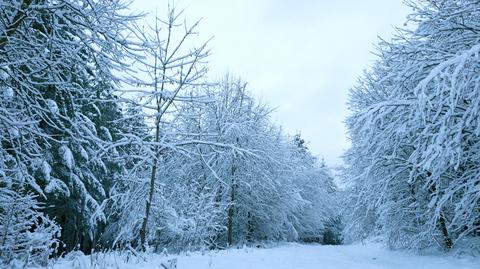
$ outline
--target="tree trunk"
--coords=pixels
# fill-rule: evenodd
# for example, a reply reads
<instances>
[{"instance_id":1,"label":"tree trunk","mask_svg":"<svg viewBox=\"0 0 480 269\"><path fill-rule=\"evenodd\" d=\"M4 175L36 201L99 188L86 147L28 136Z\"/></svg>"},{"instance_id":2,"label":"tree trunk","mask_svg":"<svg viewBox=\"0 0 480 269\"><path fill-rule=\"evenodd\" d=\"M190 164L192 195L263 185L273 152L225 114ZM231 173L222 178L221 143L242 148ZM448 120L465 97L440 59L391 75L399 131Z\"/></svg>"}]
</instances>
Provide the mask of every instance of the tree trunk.
<instances>
[{"instance_id":1,"label":"tree trunk","mask_svg":"<svg viewBox=\"0 0 480 269\"><path fill-rule=\"evenodd\" d=\"M451 249L451 248L453 244L448 231L446 223L446 220L442 209L441 208L439 215L439 219L437 225L437 226L441 233L443 237L444 243L447 250ZM436 187L435 184L431 184L433 185L428 189L430 195L434 195L436 191ZM428 172L427 174L430 178L431 174L432 173ZM437 206L436 202L434 206Z\"/></svg>"},{"instance_id":2,"label":"tree trunk","mask_svg":"<svg viewBox=\"0 0 480 269\"><path fill-rule=\"evenodd\" d=\"M235 189L236 185L234 176L235 174L236 167L232 166L231 172L232 180L231 178L230 202L227 219L227 243L230 247L233 243L233 217L234 213L235 193Z\"/></svg>"},{"instance_id":3,"label":"tree trunk","mask_svg":"<svg viewBox=\"0 0 480 269\"><path fill-rule=\"evenodd\" d=\"M253 238L254 228L253 217L251 213L252 212L248 212L247 217L247 241L251 243L254 241Z\"/></svg>"},{"instance_id":4,"label":"tree trunk","mask_svg":"<svg viewBox=\"0 0 480 269\"><path fill-rule=\"evenodd\" d=\"M445 218L443 212L441 212L439 218L438 226L443 236L445 246L448 250L451 249L451 248L453 244L448 232L447 227L445 222Z\"/></svg>"},{"instance_id":5,"label":"tree trunk","mask_svg":"<svg viewBox=\"0 0 480 269\"><path fill-rule=\"evenodd\" d=\"M142 252L146 250L146 241L147 225L151 209L151 205L152 203L155 185L155 182L158 164L158 156L155 156L153 162L150 180L148 197L146 203L145 213L140 231L140 240ZM155 142L159 142L160 123L158 120L156 124ZM155 151L154 151L157 155L158 151L158 146L155 146Z\"/></svg>"}]
</instances>

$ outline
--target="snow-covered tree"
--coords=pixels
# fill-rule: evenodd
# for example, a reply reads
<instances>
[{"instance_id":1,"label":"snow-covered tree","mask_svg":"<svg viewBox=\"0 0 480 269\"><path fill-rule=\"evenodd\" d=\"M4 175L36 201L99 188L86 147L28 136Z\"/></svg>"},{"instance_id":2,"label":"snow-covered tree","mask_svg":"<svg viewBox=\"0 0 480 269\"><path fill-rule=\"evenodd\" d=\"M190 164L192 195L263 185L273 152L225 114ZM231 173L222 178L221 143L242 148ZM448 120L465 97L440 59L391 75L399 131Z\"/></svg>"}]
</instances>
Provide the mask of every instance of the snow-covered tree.
<instances>
[{"instance_id":1,"label":"snow-covered tree","mask_svg":"<svg viewBox=\"0 0 480 269\"><path fill-rule=\"evenodd\" d=\"M140 45L143 58L134 65L138 72L130 82L130 86L125 87L122 91L130 105L130 109L136 110L134 114L127 115L127 120L144 122L148 128L142 132L124 133L123 138L116 143L123 146L128 144L137 145L130 148L138 152L131 151L127 154L134 154L129 159L133 160L134 169L138 168L138 173L129 173L136 186L145 189L144 182L148 179L147 196L143 198L146 202L143 214L134 216L131 218L141 218L141 226L137 227L139 221L132 221L131 229L138 230L138 240L128 239L145 250L148 240L154 236L155 230L149 230L150 222L155 199L160 197L155 197L159 187L157 183L165 150L172 147L171 141L166 141L165 136L170 131L169 126L174 119L171 115L177 102L187 101L183 93L188 88L195 86L207 71L205 60L209 53L205 42L195 47L194 38L197 33L198 22L188 25L183 19L183 11L178 12L174 7L169 6L165 21L158 17L154 17L154 24L145 28L137 27L135 33L137 41ZM145 170L146 166L150 170L149 175L145 179ZM135 192L138 196L141 193Z\"/></svg>"},{"instance_id":2,"label":"snow-covered tree","mask_svg":"<svg viewBox=\"0 0 480 269\"><path fill-rule=\"evenodd\" d=\"M161 157L157 163L155 191L152 201L146 240L150 246L159 251L165 248L174 251L206 247L221 248L230 245L267 240L313 240L322 242L327 223L335 210L334 196L335 190L327 168L318 164L316 160L309 152L307 147L282 134L281 130L270 122L268 108L254 100L246 88L246 83L227 76L223 81L186 89L183 98L189 102L177 102L174 110L169 113L162 126ZM150 163L155 143L150 143L154 137L153 132L135 131L148 129L148 115L141 109L128 109L127 119L137 119L132 123L132 141L143 135L150 139L140 139L143 144L132 143L132 165L127 167L136 171L123 180L122 186L117 185L107 206L109 212L106 238L113 238L112 243L139 246L138 237L144 212L144 202L149 193Z\"/></svg>"},{"instance_id":3,"label":"snow-covered tree","mask_svg":"<svg viewBox=\"0 0 480 269\"><path fill-rule=\"evenodd\" d=\"M333 181L333 177L329 168L322 162L312 155L307 146L305 141L300 134L296 134L293 138L292 146L289 150L290 154L289 160L293 171L294 183L302 198L307 203L294 212L297 219L296 229L298 233L298 239L309 242L318 242L328 244L341 244L341 226L339 210L339 200L338 191Z\"/></svg>"},{"instance_id":4,"label":"snow-covered tree","mask_svg":"<svg viewBox=\"0 0 480 269\"><path fill-rule=\"evenodd\" d=\"M333 207L333 196L328 194L333 191L330 178L325 168L317 168L315 158L311 156L306 147L301 149L288 138L270 121L268 108L254 100L248 91L245 83L227 76L224 80L195 92L205 100L203 104L187 103L181 109L182 113L176 125L177 136L183 137L181 150L189 155L192 166L188 171L196 171L197 175L192 177L195 184L202 186L198 194L210 192L208 199L216 204L213 213L219 214L216 218L222 229L210 244L220 246L265 240L296 240L308 232L314 233L317 238L322 236L324 222Z\"/></svg>"},{"instance_id":5,"label":"snow-covered tree","mask_svg":"<svg viewBox=\"0 0 480 269\"><path fill-rule=\"evenodd\" d=\"M115 177L107 171L109 166L104 157L108 152L113 130L106 122L116 108L107 103L113 100L110 93L118 80L113 74L114 70L129 67L122 60L128 55L129 43L125 33L134 17L123 15L125 6L119 1L31 0L13 1L0 1L1 16L0 29L0 87L2 95L0 102L0 114L1 170L16 184L24 184L25 189L35 191L46 206L43 210L56 219L62 228L61 238L69 251L78 245L85 250L91 248L95 228L104 218L100 205L106 194L106 188Z\"/></svg>"},{"instance_id":6,"label":"snow-covered tree","mask_svg":"<svg viewBox=\"0 0 480 269\"><path fill-rule=\"evenodd\" d=\"M384 234L392 247L420 248L430 246L439 246L449 249L463 239L478 237L480 226L479 166L480 90L478 79L480 42L479 28L480 2L466 0L462 1L413 1L409 3L414 9L414 13L409 17L416 27L413 31L403 30L390 42L382 41L379 45L379 59L372 70L366 73L358 85L351 91L350 106L352 114L347 121L353 146L346 155L346 160L350 167L349 174L354 181L353 188L349 229L355 237L362 237L377 233Z\"/></svg>"},{"instance_id":7,"label":"snow-covered tree","mask_svg":"<svg viewBox=\"0 0 480 269\"><path fill-rule=\"evenodd\" d=\"M26 0L16 1L0 0L0 203L1 259L7 263L17 260L33 263L44 262L57 245L60 253L78 249L88 253L94 248L137 247L145 251L147 246L176 250L204 247L214 248L264 240L295 240L322 236L334 207L332 198L335 191L327 168L320 166L299 137L293 139L285 135L269 118L270 109L255 100L247 90L246 83L228 77L219 83L206 83L202 80L207 71L208 43L195 41L198 22L190 25L183 21L183 13L169 7L166 20L155 18L154 25L142 29L133 23L137 16L126 15L125 5L119 0Z\"/></svg>"}]
</instances>

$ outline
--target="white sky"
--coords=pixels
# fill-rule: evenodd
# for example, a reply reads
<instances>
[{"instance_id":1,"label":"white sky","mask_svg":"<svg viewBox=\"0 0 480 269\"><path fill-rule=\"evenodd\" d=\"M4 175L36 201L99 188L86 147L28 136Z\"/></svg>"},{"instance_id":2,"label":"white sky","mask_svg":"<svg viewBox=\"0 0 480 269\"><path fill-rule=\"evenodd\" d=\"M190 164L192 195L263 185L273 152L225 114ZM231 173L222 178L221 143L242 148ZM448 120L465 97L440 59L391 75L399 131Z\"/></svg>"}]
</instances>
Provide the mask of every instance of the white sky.
<instances>
[{"instance_id":1,"label":"white sky","mask_svg":"<svg viewBox=\"0 0 480 269\"><path fill-rule=\"evenodd\" d=\"M201 37L207 38L215 36L211 42L212 52L210 59L210 77L217 78L228 72L248 82L250 91L271 107L277 108L272 116L275 122L281 125L290 135L299 131L308 142L313 153L325 159L328 165L338 165L342 163L340 156L349 146L343 121L348 113L346 104L349 90L355 83L364 70L370 66L375 58L371 53L379 36L389 38L395 30L393 26L402 26L410 10L399 0L222 0L176 0L176 7L186 8L187 22L193 22L198 19L203 18L199 28ZM157 8L159 16L165 14L167 0L134 0L132 7L139 11L154 12Z\"/></svg>"}]
</instances>

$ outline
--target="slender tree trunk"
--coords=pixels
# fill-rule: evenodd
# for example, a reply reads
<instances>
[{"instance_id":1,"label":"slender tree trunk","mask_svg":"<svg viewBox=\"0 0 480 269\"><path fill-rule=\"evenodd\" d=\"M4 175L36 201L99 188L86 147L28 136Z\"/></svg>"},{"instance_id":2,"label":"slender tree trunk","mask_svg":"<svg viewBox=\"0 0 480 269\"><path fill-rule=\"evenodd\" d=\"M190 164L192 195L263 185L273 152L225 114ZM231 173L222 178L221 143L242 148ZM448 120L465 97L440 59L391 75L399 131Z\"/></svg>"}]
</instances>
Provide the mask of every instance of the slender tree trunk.
<instances>
[{"instance_id":1,"label":"slender tree trunk","mask_svg":"<svg viewBox=\"0 0 480 269\"><path fill-rule=\"evenodd\" d=\"M146 235L147 225L151 209L151 206L153 198L155 186L155 182L158 166L158 157L160 156L155 156L153 162L150 180L148 197L146 202L145 213L142 224L140 232L140 240L142 251L146 251ZM156 144L159 142L160 126L159 120L156 124L155 139ZM158 146L155 146L155 153L159 152L158 151Z\"/></svg>"},{"instance_id":2,"label":"slender tree trunk","mask_svg":"<svg viewBox=\"0 0 480 269\"><path fill-rule=\"evenodd\" d=\"M439 215L437 226L441 233L443 237L444 243L447 250L451 249L451 248L453 244L448 231L445 218L443 209L441 209ZM434 183L429 189L430 196L431 195L433 195L436 191L436 187ZM431 177L431 175L430 171L426 174ZM434 205L437 206L437 204Z\"/></svg>"},{"instance_id":3,"label":"slender tree trunk","mask_svg":"<svg viewBox=\"0 0 480 269\"><path fill-rule=\"evenodd\" d=\"M251 212L248 212L247 217L247 241L251 243L252 241L253 243L253 236L254 228L253 217Z\"/></svg>"},{"instance_id":4,"label":"slender tree trunk","mask_svg":"<svg viewBox=\"0 0 480 269\"><path fill-rule=\"evenodd\" d=\"M151 208L155 187L155 182L157 174L159 153L159 148L158 144L160 141L160 127L162 115L161 113L162 109L162 95L165 85L165 78L166 68L164 64L161 70L162 70L162 80L160 88L160 95L156 97L157 114L155 120L155 135L154 142L156 143L154 147L154 153L155 155L153 161L150 180L148 197L146 202L145 213L140 231L140 240L142 252L146 250L146 242L147 226ZM155 55L154 72L155 93L158 93L157 60L158 62L157 55Z\"/></svg>"},{"instance_id":5,"label":"slender tree trunk","mask_svg":"<svg viewBox=\"0 0 480 269\"><path fill-rule=\"evenodd\" d=\"M140 234L141 247L144 252L146 249L146 233L147 225L149 217L153 198L155 181L157 168L157 161L155 158L152 168L151 176L150 181L149 192L148 197L146 203L145 214L142 223Z\"/></svg>"},{"instance_id":6,"label":"slender tree trunk","mask_svg":"<svg viewBox=\"0 0 480 269\"><path fill-rule=\"evenodd\" d=\"M153 56L154 61L153 65L147 65L148 69L153 67L151 74L154 78L153 84L154 86L154 96L156 103L154 153L155 154L152 166L148 195L145 208L145 213L140 231L140 241L142 250L145 251L147 242L146 243L148 221L150 215L155 188L155 182L159 165L159 159L161 155L160 136L161 120L163 116L176 99L177 95L184 86L198 79L197 75L202 74L196 69L196 65L200 59L207 56L209 52L201 53L205 49L205 45L199 49L197 49L179 58L174 57L180 49L186 38L191 35L195 34L194 30L196 23L191 29L186 29L186 33L174 47L172 53L169 54L172 34L172 29L178 26L175 22L178 16L175 16L174 10L169 8L169 15L167 25L167 37L164 48L160 33L163 29L157 24L161 21L156 17L154 31L156 36L146 43L154 43L157 45L152 47L153 51L149 56ZM176 85L170 93L166 97L164 94L166 83ZM175 79L167 75L167 71L171 72L175 71ZM187 58L194 58L188 63L183 62ZM179 65L172 65L172 63L180 61ZM188 66L186 73L183 69Z\"/></svg>"},{"instance_id":7,"label":"slender tree trunk","mask_svg":"<svg viewBox=\"0 0 480 269\"><path fill-rule=\"evenodd\" d=\"M448 231L446 224L445 218L443 212L440 212L439 220L438 222L438 226L443 236L445 246L448 250L451 249L451 248L453 244Z\"/></svg>"},{"instance_id":8,"label":"slender tree trunk","mask_svg":"<svg viewBox=\"0 0 480 269\"><path fill-rule=\"evenodd\" d=\"M236 167L232 165L231 174L232 177L231 182L230 199L230 203L228 211L227 222L227 243L230 247L233 243L233 224L235 196L236 187L235 176L234 178Z\"/></svg>"}]
</instances>

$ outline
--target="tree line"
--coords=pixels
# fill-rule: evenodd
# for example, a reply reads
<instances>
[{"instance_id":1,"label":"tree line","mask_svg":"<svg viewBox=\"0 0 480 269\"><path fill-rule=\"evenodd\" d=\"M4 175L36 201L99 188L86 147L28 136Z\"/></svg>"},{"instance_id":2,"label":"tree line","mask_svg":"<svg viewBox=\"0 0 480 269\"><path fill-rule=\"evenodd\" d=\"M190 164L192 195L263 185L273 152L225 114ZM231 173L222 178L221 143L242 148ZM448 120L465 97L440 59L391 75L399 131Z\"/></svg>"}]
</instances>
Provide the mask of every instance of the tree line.
<instances>
[{"instance_id":1,"label":"tree line","mask_svg":"<svg viewBox=\"0 0 480 269\"><path fill-rule=\"evenodd\" d=\"M477 249L480 232L480 82L479 78L480 30L480 2L473 0L419 0L406 2L413 10L407 19L410 26L398 30L392 41L381 40L377 46L377 60L350 91L349 106L350 114L346 120L351 147L345 152L341 191L334 182L332 171L311 153L301 135L288 135L270 119L271 109L254 98L246 82L230 74L214 81L208 78L209 39L202 39L198 32L199 22L187 23L182 11L169 6L165 17L156 17L150 25L142 25L142 15L129 14L128 6L117 0L82 1L78 0L0 0L0 261L4 264L20 261L26 264L46 264L49 257L79 250L87 254L95 250L172 251L225 248L237 245L273 241L298 241L336 244L380 236L392 248L421 249L436 247L447 250L459 247L469 250Z\"/></svg>"},{"instance_id":2,"label":"tree line","mask_svg":"<svg viewBox=\"0 0 480 269\"><path fill-rule=\"evenodd\" d=\"M337 191L329 169L311 153L300 135L288 136L269 119L271 109L253 98L245 82L230 75L216 81L207 79L209 49L208 40L200 42L198 36L198 22L188 24L182 11L169 6L165 19L157 16L151 25L141 26L141 15L129 14L128 5L116 0L81 1L75 0L1 0L0 5L0 184L0 258L4 265L16 260L31 264L45 264L50 256L80 250L87 254L96 249L134 249L146 251L174 251L224 247L265 241L298 240L337 243L341 240L335 225L338 220L336 200Z\"/></svg>"}]
</instances>

